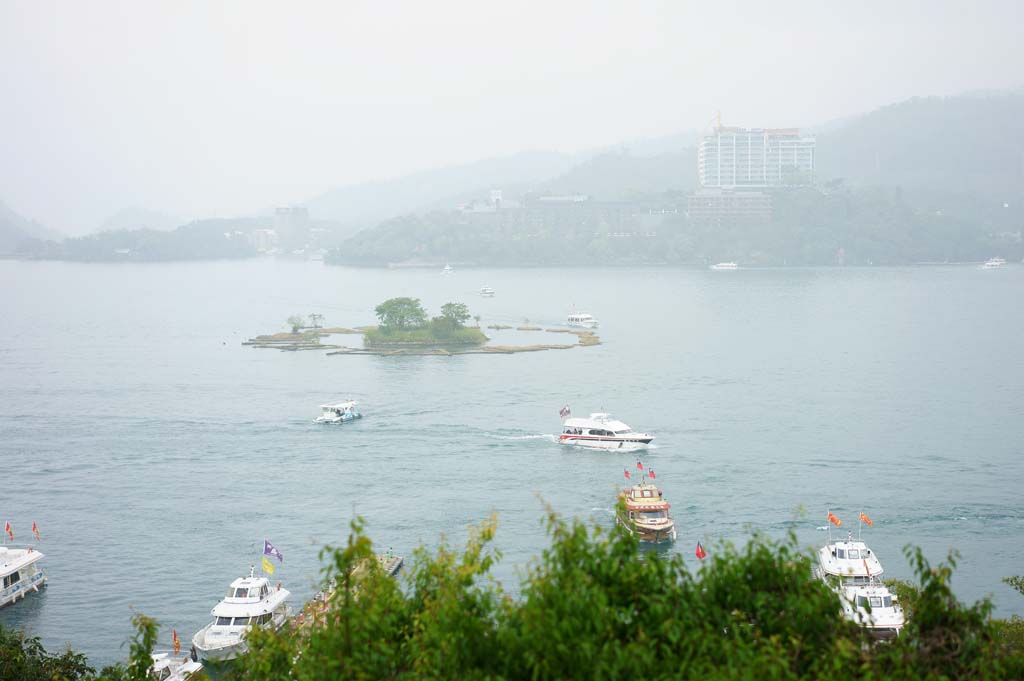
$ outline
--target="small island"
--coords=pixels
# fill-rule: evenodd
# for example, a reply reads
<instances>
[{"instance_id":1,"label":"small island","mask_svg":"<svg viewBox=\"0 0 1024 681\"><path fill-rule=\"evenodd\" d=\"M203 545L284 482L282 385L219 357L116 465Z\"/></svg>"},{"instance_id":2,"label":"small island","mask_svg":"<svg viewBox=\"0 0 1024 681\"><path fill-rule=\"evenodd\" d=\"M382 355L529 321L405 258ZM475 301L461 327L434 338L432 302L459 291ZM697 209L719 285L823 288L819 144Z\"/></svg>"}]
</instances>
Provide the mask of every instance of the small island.
<instances>
[{"instance_id":1,"label":"small island","mask_svg":"<svg viewBox=\"0 0 1024 681\"><path fill-rule=\"evenodd\" d=\"M383 302L374 309L380 325L364 332L364 347L371 348L478 346L487 342L488 338L478 327L468 327L464 324L472 317L465 303L450 302L442 305L440 316L429 319L425 310L417 298L397 297Z\"/></svg>"}]
</instances>

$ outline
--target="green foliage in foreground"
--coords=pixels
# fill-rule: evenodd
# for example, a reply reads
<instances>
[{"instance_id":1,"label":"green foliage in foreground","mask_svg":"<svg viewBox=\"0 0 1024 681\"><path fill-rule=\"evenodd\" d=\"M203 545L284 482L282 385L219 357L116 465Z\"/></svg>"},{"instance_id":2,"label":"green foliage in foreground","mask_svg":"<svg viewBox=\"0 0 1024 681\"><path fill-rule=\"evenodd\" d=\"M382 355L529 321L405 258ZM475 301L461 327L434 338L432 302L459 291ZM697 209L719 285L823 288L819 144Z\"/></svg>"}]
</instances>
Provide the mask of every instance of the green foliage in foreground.
<instances>
[{"instance_id":1,"label":"green foliage in foreground","mask_svg":"<svg viewBox=\"0 0 1024 681\"><path fill-rule=\"evenodd\" d=\"M1024 679L1021 620L993 621L988 600L969 605L958 602L949 588L956 556L933 568L916 549L906 549L917 579L893 584L913 616L903 634L892 642L874 643L861 629L842 618L836 595L811 576L811 557L799 549L793 536L778 542L757 535L742 548L721 545L694 571L681 558L641 550L636 540L615 527L611 533L547 515L551 544L528 570L515 599L489 576L499 554L489 546L497 527L493 518L472 529L464 551L443 544L435 551L417 550L401 582L382 574L360 520L354 523L346 546L324 548L324 584L338 585L320 624L274 632L255 630L249 634L250 654L240 659L230 677L255 681L361 679L610 679L632 677L656 679ZM158 628L153 620L138 615L129 663L94 673L76 652L48 655L37 642L0 627L0 680L142 681Z\"/></svg>"},{"instance_id":2,"label":"green foliage in foreground","mask_svg":"<svg viewBox=\"0 0 1024 681\"><path fill-rule=\"evenodd\" d=\"M918 579L913 586L915 616L900 638L890 643L874 644L863 630L842 618L836 596L811 575L811 557L798 549L794 536L779 543L757 535L744 547L721 546L694 572L678 557L642 551L634 539L616 529L610 535L579 522L565 522L552 515L547 518L552 544L529 570L515 599L490 578L489 570L499 555L488 545L496 530L493 519L474 529L462 553L443 545L434 554L418 549L406 576L408 590L376 569L372 546L357 522L346 546L324 549L330 563L323 578L341 584L329 604L325 624L295 631L253 633L250 654L238 663L238 677L258 681L287 678L310 680L347 678L474 679L712 678L1007 679L1024 677L1024 652L1004 639L1002 624L991 620L988 600L966 606L955 599L949 585L956 557L933 568L917 550L907 550ZM374 567L355 583L350 582L354 567L369 563Z\"/></svg>"}]
</instances>

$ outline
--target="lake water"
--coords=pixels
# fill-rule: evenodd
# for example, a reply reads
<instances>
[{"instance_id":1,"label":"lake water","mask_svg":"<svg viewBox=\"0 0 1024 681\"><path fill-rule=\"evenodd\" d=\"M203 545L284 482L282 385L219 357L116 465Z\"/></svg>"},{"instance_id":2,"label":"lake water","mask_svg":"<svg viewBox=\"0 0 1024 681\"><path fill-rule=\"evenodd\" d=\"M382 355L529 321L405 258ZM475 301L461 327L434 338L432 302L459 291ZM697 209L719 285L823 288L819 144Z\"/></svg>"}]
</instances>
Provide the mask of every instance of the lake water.
<instances>
[{"instance_id":1,"label":"lake water","mask_svg":"<svg viewBox=\"0 0 1024 681\"><path fill-rule=\"evenodd\" d=\"M343 541L353 514L362 515L378 548L408 555L416 545L465 541L467 525L498 513L498 546L505 554L495 573L509 590L547 541L541 521L545 501L562 513L608 523L623 469L635 467L636 455L583 451L554 444L563 403L579 415L603 409L656 436L657 447L642 454L672 503L681 535L675 547L692 565L696 541L742 540L756 529L781 537L791 526L806 545L823 543L827 508L855 528L860 508L876 522L864 533L892 577L911 575L901 547L914 542L936 561L955 548L963 555L953 585L966 600L993 594L999 614L1024 614L1024 600L999 580L1020 573L1024 532L1024 266L988 271L972 267L742 270L628 269L460 270L446 278L434 270L362 270L293 262L257 260L195 264L105 265L2 261L0 267L0 519L12 521L17 541L30 539L33 520L40 526L50 584L42 594L0 611L0 623L23 627L52 647L69 644L100 665L124 658L132 609L154 616L189 643L230 581L258 562L264 537L281 549L285 561L276 574L301 602L313 594L322 544ZM574 304L601 320L601 346L508 356L416 357L334 356L243 347L248 336L281 330L290 314L322 312L328 325L372 324L375 304L398 294L419 296L432 313L449 300L464 301L484 322L558 324ZM365 419L342 427L315 426L319 403L352 396L360 401ZM526 333L528 342L564 342L564 335ZM497 289L496 298L478 297L483 285Z\"/></svg>"}]
</instances>

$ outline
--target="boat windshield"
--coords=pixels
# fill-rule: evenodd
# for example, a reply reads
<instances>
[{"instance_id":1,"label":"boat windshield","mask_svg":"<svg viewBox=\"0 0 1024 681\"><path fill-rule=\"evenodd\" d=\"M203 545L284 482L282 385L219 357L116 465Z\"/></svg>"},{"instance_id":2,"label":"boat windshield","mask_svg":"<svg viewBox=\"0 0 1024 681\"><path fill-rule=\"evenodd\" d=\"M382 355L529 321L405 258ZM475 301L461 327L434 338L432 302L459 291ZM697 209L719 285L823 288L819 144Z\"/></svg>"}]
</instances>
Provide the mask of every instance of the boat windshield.
<instances>
[{"instance_id":1,"label":"boat windshield","mask_svg":"<svg viewBox=\"0 0 1024 681\"><path fill-rule=\"evenodd\" d=\"M869 597L861 596L857 596L857 606L863 608L872 607L870 608L892 607L892 600L891 596L873 596Z\"/></svg>"},{"instance_id":2,"label":"boat windshield","mask_svg":"<svg viewBox=\"0 0 1024 681\"><path fill-rule=\"evenodd\" d=\"M624 430L614 431L615 436L616 435L625 435L630 433L631 432L628 428Z\"/></svg>"},{"instance_id":3,"label":"boat windshield","mask_svg":"<svg viewBox=\"0 0 1024 681\"><path fill-rule=\"evenodd\" d=\"M658 519L662 519L667 517L667 512L664 510L657 510L653 511L641 511L637 514L640 519L645 520Z\"/></svg>"},{"instance_id":4,"label":"boat windshield","mask_svg":"<svg viewBox=\"0 0 1024 681\"><path fill-rule=\"evenodd\" d=\"M859 554L859 550L855 549L850 549L847 553L847 558L852 559L857 559L861 556Z\"/></svg>"}]
</instances>

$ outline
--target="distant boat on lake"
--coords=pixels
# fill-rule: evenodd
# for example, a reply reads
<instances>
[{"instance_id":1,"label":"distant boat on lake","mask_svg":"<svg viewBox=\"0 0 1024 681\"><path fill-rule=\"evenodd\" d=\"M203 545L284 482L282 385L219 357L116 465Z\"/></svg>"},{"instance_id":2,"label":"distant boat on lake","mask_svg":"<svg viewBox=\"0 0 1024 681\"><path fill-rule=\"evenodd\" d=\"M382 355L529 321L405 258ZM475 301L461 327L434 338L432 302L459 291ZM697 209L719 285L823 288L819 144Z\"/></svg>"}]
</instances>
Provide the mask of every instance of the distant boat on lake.
<instances>
[{"instance_id":1,"label":"distant boat on lake","mask_svg":"<svg viewBox=\"0 0 1024 681\"><path fill-rule=\"evenodd\" d=\"M442 270L442 275L447 275L451 274L455 271L454 270L450 265L446 263L446 264Z\"/></svg>"},{"instance_id":2,"label":"distant boat on lake","mask_svg":"<svg viewBox=\"0 0 1024 681\"><path fill-rule=\"evenodd\" d=\"M483 286L479 292L482 297L494 297L496 291L492 288L487 286Z\"/></svg>"},{"instance_id":3,"label":"distant boat on lake","mask_svg":"<svg viewBox=\"0 0 1024 681\"><path fill-rule=\"evenodd\" d=\"M591 329L598 327L598 321L588 313L574 312L568 316L566 324L570 327L585 328Z\"/></svg>"},{"instance_id":4,"label":"distant boat on lake","mask_svg":"<svg viewBox=\"0 0 1024 681\"><path fill-rule=\"evenodd\" d=\"M711 265L710 269L715 270L736 270L739 268L737 263L733 262L723 262Z\"/></svg>"},{"instance_id":5,"label":"distant boat on lake","mask_svg":"<svg viewBox=\"0 0 1024 681\"><path fill-rule=\"evenodd\" d=\"M983 269L991 269L1000 268L1006 265L1006 260L1000 257L993 257L985 262L981 267Z\"/></svg>"}]
</instances>

